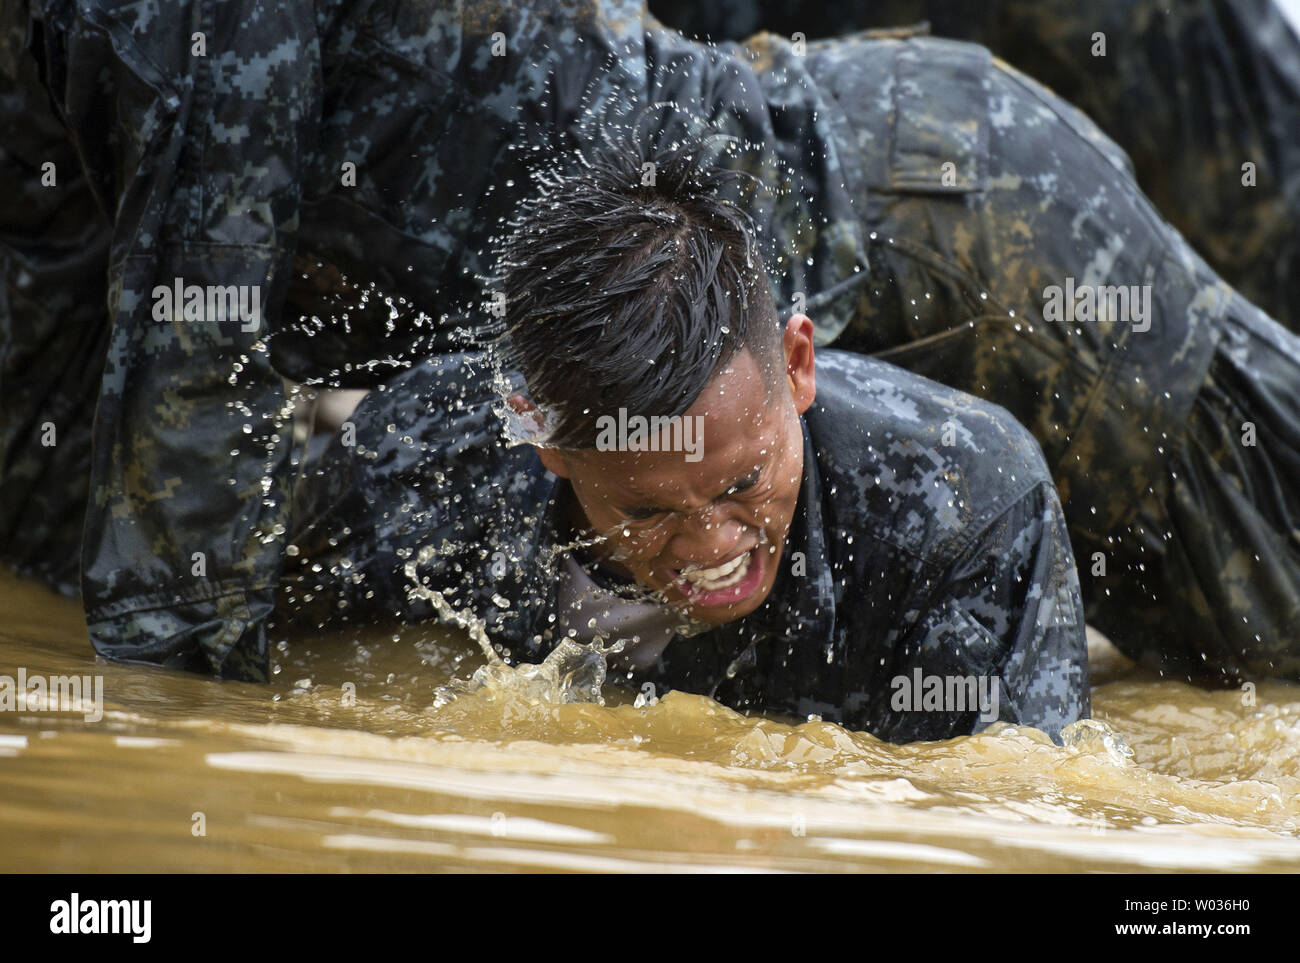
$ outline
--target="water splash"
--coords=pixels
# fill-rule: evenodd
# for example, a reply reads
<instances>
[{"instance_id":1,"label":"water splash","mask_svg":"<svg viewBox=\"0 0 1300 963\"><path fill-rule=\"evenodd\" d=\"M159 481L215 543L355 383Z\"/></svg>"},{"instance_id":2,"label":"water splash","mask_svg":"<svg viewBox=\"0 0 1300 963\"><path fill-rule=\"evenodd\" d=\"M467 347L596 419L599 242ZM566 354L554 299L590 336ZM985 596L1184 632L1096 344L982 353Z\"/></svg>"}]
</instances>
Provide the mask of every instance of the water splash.
<instances>
[{"instance_id":1,"label":"water splash","mask_svg":"<svg viewBox=\"0 0 1300 963\"><path fill-rule=\"evenodd\" d=\"M1122 734L1110 725L1098 719L1083 719L1062 727L1061 734L1063 745L1068 748L1072 748L1084 753L1104 755L1117 765L1122 767L1130 764L1134 756L1134 751L1129 745Z\"/></svg>"},{"instance_id":2,"label":"water splash","mask_svg":"<svg viewBox=\"0 0 1300 963\"><path fill-rule=\"evenodd\" d=\"M539 665L526 663L514 668L500 661L478 668L468 682L452 680L451 688L463 692L473 692L485 689L494 695L506 695L512 698L524 698L533 703L556 704L583 702L604 705L602 691L607 673L607 656L622 649L622 640L605 647L599 640L586 644L564 638Z\"/></svg>"},{"instance_id":3,"label":"water splash","mask_svg":"<svg viewBox=\"0 0 1300 963\"><path fill-rule=\"evenodd\" d=\"M485 621L466 610L454 607L442 592L422 584L417 575L416 568L432 560L437 553L433 545L422 546L415 559L404 564L404 571L411 584L408 595L429 601L444 622L463 629L480 648L488 663L476 670L469 681L452 680L449 687L452 693L471 693L485 690L489 697L502 697L534 704L554 705L581 702L604 705L602 690L608 670L607 657L621 651L625 643L622 639L607 645L602 637L585 644L569 639L562 640L541 663L511 666L498 654L487 634Z\"/></svg>"}]
</instances>

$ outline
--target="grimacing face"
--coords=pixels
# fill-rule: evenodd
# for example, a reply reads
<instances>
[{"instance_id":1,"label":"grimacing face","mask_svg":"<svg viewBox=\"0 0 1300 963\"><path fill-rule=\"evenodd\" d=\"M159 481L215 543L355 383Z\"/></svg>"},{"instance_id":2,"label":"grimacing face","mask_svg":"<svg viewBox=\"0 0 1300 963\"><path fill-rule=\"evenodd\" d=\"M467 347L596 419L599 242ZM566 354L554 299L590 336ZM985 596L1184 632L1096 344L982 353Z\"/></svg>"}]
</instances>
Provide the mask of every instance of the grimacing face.
<instances>
[{"instance_id":1,"label":"grimacing face","mask_svg":"<svg viewBox=\"0 0 1300 963\"><path fill-rule=\"evenodd\" d=\"M704 623L719 624L741 618L759 607L772 589L797 504L803 469L803 441L799 418L815 399L813 324L805 315L796 314L788 320L782 339L786 378L768 388L760 362L746 349L741 350L715 375L683 417L703 417L702 442L693 462L681 451L574 451L538 448L542 462L553 474L569 479L576 501L569 516L577 533L604 535L597 549L606 567L662 594L669 603ZM515 395L511 402L521 412L532 406Z\"/></svg>"}]
</instances>

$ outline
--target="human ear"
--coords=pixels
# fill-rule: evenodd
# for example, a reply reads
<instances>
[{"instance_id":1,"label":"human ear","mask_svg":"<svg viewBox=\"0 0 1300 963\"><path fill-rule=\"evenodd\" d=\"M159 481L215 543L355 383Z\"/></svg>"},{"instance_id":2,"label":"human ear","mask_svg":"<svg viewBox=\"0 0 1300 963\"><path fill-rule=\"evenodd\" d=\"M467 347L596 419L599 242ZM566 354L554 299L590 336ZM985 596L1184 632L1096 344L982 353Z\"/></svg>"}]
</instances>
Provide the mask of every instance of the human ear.
<instances>
[{"instance_id":1,"label":"human ear","mask_svg":"<svg viewBox=\"0 0 1300 963\"><path fill-rule=\"evenodd\" d=\"M783 336L783 348L785 360L787 383L797 412L801 415L809 408L815 398L814 329L812 322L806 315L796 313L788 320Z\"/></svg>"},{"instance_id":2,"label":"human ear","mask_svg":"<svg viewBox=\"0 0 1300 963\"><path fill-rule=\"evenodd\" d=\"M544 467L553 474L561 478L569 479L570 475L566 462L557 450L533 445ZM518 414L526 417L531 414L540 430L540 417L536 414L537 410L535 404L518 392L508 396L507 403Z\"/></svg>"}]
</instances>

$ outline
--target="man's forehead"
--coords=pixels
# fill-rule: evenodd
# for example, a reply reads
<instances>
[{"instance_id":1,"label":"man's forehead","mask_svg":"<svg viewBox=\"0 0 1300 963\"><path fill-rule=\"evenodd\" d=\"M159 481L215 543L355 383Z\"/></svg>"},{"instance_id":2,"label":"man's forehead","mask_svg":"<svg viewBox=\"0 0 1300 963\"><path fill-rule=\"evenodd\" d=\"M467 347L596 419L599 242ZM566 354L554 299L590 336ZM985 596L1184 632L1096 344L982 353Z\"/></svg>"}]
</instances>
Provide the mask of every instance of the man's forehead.
<instances>
[{"instance_id":1,"label":"man's forehead","mask_svg":"<svg viewBox=\"0 0 1300 963\"><path fill-rule=\"evenodd\" d=\"M769 459L779 432L782 394L770 390L764 367L743 347L718 369L686 412L671 417L642 412L602 412L598 423L604 429L596 450L584 450L573 455L591 484L627 495L662 496L669 484L675 490L713 497Z\"/></svg>"},{"instance_id":2,"label":"man's forehead","mask_svg":"<svg viewBox=\"0 0 1300 963\"><path fill-rule=\"evenodd\" d=\"M706 434L699 461L691 461L681 451L639 452L585 452L583 459L587 468L600 476L599 480L608 487L631 493L643 494L648 497L661 494L666 486L707 488L721 484L724 488L766 461L772 448L752 432L747 435L735 433L728 437L709 440Z\"/></svg>"},{"instance_id":3,"label":"man's forehead","mask_svg":"<svg viewBox=\"0 0 1300 963\"><path fill-rule=\"evenodd\" d=\"M693 408L679 419L684 427L687 419L692 419L690 440L698 457L679 446L674 450L671 443L682 439L684 433L676 427L660 432L660 450L582 451L578 459L593 481L606 488L650 498L661 495L670 484L676 490L698 490L712 497L770 459L777 440L778 420L761 400L749 403L743 410L712 410L704 416Z\"/></svg>"}]
</instances>

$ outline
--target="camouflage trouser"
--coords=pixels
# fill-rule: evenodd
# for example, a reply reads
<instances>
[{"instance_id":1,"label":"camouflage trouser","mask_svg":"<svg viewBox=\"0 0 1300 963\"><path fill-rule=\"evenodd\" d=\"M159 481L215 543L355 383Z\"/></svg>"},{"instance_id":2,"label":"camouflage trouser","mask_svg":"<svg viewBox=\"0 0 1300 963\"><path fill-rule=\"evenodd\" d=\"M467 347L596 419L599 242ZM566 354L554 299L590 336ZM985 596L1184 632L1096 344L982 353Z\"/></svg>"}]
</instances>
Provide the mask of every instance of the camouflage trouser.
<instances>
[{"instance_id":1,"label":"camouflage trouser","mask_svg":"<svg viewBox=\"0 0 1300 963\"><path fill-rule=\"evenodd\" d=\"M685 0L655 0L649 6L665 24L717 40L738 40L761 30L820 39L866 28L896 28L927 21L933 35L979 43L1089 115L1133 159L1138 183L1160 211L1227 281L1290 330L1300 332L1300 63L1300 39L1272 0L982 0L978 4L939 0L845 0L817 8L799 0L731 0L703 5Z\"/></svg>"},{"instance_id":2,"label":"camouflage trouser","mask_svg":"<svg viewBox=\"0 0 1300 963\"><path fill-rule=\"evenodd\" d=\"M809 45L810 68L832 93L859 148L858 201L870 239L871 276L837 298L857 299L844 330L820 329L822 340L876 355L1007 407L1039 440L1062 494L1090 620L1133 657L1180 676L1226 680L1241 674L1300 677L1300 342L1222 282L1153 208L1132 180L1126 157L1082 114L975 45L921 38L889 41L856 37ZM1101 285L1130 287L1138 310L1101 319L1055 314L1048 288L1094 292ZM1150 309L1141 317L1142 292L1149 292Z\"/></svg>"},{"instance_id":3,"label":"camouflage trouser","mask_svg":"<svg viewBox=\"0 0 1300 963\"><path fill-rule=\"evenodd\" d=\"M1244 309L1226 315L1211 366L1193 404L1186 430L1173 444L1166 479L1158 495L1142 498L1131 532L1120 545L1118 578L1091 579L1090 590L1106 598L1106 624L1125 626L1109 630L1159 640L1159 648L1128 647L1145 662L1195 676L1219 667L1245 675L1300 677L1300 338L1282 330L1259 311ZM1088 567L1088 558L1080 557L1080 571Z\"/></svg>"},{"instance_id":4,"label":"camouflage trouser","mask_svg":"<svg viewBox=\"0 0 1300 963\"><path fill-rule=\"evenodd\" d=\"M160 9L50 0L0 3L0 170L7 195L0 203L0 374L5 399L0 416L0 557L83 597L92 640L101 655L263 680L267 663L266 619L272 609L286 531L290 438L277 429L284 388L264 349L262 319L182 317L179 304L159 319L155 288L177 284L258 293L261 317L277 315L294 252L301 164L315 134L319 77L310 67L317 26L311 6L283 9L255 0L223 8L197 0ZM274 71L274 65L296 55L306 58L302 70Z\"/></svg>"}]
</instances>

